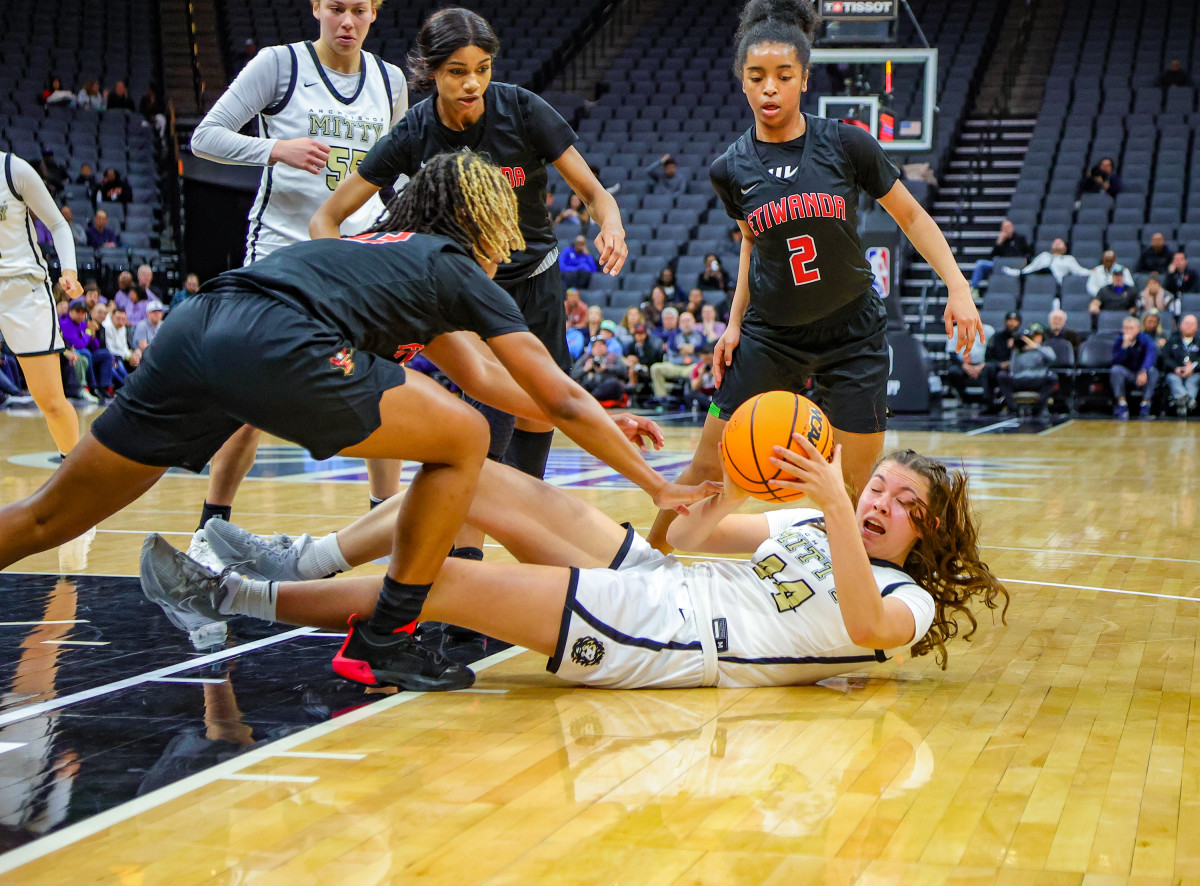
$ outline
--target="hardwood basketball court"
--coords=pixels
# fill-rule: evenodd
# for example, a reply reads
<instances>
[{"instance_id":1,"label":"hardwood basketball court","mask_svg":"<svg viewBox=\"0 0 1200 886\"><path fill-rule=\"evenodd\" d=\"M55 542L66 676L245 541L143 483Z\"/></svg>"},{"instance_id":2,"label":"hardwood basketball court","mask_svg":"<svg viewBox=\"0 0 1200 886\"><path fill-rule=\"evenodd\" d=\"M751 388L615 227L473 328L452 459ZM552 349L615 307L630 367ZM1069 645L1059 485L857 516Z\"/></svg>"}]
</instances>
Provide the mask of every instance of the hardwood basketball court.
<instances>
[{"instance_id":1,"label":"hardwood basketball court","mask_svg":"<svg viewBox=\"0 0 1200 886\"><path fill-rule=\"evenodd\" d=\"M546 673L543 656L509 649L480 662L476 687L452 694L370 694L342 685L333 718L275 737L246 699L271 692L265 712L288 702L288 678L263 679L252 655L275 650L300 677L324 680L336 638L290 629L247 642L237 631L224 661L242 660L239 643L256 648L235 671L199 658L153 606L136 604L131 579L82 576L135 576L142 534L157 530L183 548L197 518L205 481L171 474L131 508L102 523L94 537L30 559L6 572L9 601L37 587L39 615L1 624L0 811L24 828L0 861L0 881L6 883L236 884L439 882L454 883L874 883L1200 884L1200 737L1194 732L1200 599L1193 542L1197 525L1198 423L1076 421L1031 434L890 431L888 447L909 446L966 467L972 478L986 558L1013 595L1006 626L984 620L973 642L952 641L947 671L927 657L807 687L751 690L603 691L572 688ZM92 758L120 759L123 745L93 754L64 731L83 705L99 718L136 688L139 708L120 707L121 729L151 728L157 700L190 718L194 741L249 748L179 772L178 780L144 778L136 795L89 815L70 799ZM273 449L278 476L245 483L234 520L256 531L327 532L361 513L367 494L353 467L309 465L299 450ZM2 500L26 495L48 476L49 441L40 418L0 414ZM571 448L555 449L556 479L617 517L645 529L654 513L643 496ZM90 655L126 680L65 692L68 668L87 670ZM699 430L669 428L664 466L686 462ZM167 643L152 663L121 671L137 654L138 631ZM126 770L159 767L130 758Z\"/></svg>"}]
</instances>

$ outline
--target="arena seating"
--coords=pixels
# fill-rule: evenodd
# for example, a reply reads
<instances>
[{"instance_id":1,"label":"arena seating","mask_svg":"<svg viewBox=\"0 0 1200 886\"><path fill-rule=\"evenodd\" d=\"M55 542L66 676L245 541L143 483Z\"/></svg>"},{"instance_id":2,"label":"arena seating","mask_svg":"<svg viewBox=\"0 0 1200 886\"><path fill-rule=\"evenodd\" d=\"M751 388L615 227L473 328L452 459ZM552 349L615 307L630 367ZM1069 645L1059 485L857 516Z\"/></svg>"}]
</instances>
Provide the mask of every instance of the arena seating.
<instances>
[{"instance_id":1,"label":"arena seating","mask_svg":"<svg viewBox=\"0 0 1200 886\"><path fill-rule=\"evenodd\" d=\"M97 78L105 89L124 79L136 103L161 72L157 6L147 0L17 0L0 5L0 26L6 38L0 49L0 145L33 163L40 159L43 150L53 150L56 162L65 167L73 180L83 162L91 163L99 176L106 167L116 168L129 183L136 201L130 206L103 204L122 236L123 248L95 256L85 248L80 250L81 278L103 271L106 281L122 269L145 262L157 266L161 200L159 191L155 130L137 112L119 111L94 112L61 107L44 108L38 101L50 76L57 75L66 87L76 93L85 79ZM94 211L81 185L71 184L63 197L72 207L76 221L86 226Z\"/></svg>"}]
</instances>

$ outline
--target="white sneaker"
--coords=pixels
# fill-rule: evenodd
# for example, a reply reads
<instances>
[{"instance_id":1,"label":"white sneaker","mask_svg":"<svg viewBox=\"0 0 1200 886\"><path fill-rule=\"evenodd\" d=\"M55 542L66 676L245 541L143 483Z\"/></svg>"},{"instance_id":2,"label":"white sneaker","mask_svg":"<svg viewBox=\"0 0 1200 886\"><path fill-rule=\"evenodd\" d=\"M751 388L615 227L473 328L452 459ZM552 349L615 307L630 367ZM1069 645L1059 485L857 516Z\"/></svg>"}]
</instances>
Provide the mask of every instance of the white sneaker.
<instances>
[{"instance_id":1,"label":"white sneaker","mask_svg":"<svg viewBox=\"0 0 1200 886\"><path fill-rule=\"evenodd\" d=\"M186 552L188 557L214 572L219 573L224 569L226 564L217 556L207 538L205 529L200 528L193 535Z\"/></svg>"},{"instance_id":2,"label":"white sneaker","mask_svg":"<svg viewBox=\"0 0 1200 886\"><path fill-rule=\"evenodd\" d=\"M77 399L89 404L95 405L99 403L99 399L86 389L81 389L78 395Z\"/></svg>"}]
</instances>

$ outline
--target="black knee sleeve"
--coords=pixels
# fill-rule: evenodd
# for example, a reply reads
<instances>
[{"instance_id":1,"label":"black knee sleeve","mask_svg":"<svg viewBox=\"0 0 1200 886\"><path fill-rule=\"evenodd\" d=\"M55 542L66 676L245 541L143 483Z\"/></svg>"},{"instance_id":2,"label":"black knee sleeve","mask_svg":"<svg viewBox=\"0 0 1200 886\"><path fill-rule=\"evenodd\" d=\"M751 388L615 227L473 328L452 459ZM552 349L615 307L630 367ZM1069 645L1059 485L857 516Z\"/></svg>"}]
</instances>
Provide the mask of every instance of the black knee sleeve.
<instances>
[{"instance_id":1,"label":"black knee sleeve","mask_svg":"<svg viewBox=\"0 0 1200 886\"><path fill-rule=\"evenodd\" d=\"M512 433L512 438L502 462L530 476L543 479L554 432L534 432L515 429Z\"/></svg>"},{"instance_id":2,"label":"black knee sleeve","mask_svg":"<svg viewBox=\"0 0 1200 886\"><path fill-rule=\"evenodd\" d=\"M487 457L493 461L502 462L513 435L516 420L514 416L464 395L464 400L484 417L489 427L490 439Z\"/></svg>"}]
</instances>

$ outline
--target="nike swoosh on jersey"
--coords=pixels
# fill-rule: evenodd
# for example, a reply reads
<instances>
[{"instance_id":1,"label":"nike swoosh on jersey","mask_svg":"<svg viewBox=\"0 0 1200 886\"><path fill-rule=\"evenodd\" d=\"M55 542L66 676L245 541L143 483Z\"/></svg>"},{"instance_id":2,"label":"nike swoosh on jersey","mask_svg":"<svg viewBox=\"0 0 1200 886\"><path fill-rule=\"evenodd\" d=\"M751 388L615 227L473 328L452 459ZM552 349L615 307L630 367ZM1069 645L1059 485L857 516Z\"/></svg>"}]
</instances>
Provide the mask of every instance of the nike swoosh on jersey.
<instances>
[{"instance_id":1,"label":"nike swoosh on jersey","mask_svg":"<svg viewBox=\"0 0 1200 886\"><path fill-rule=\"evenodd\" d=\"M310 88L316 85L320 81L315 81L310 83L308 82L304 83L304 87L306 88Z\"/></svg>"},{"instance_id":2,"label":"nike swoosh on jersey","mask_svg":"<svg viewBox=\"0 0 1200 886\"><path fill-rule=\"evenodd\" d=\"M741 189L741 194L744 196L748 194L760 185L761 183L756 183L745 189Z\"/></svg>"}]
</instances>

